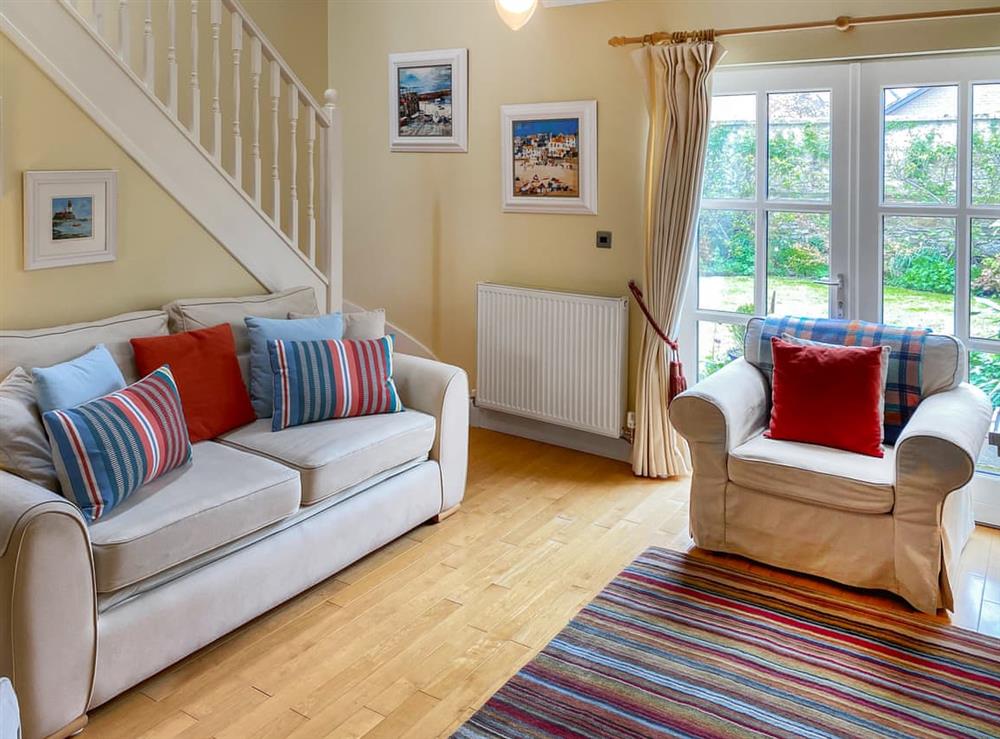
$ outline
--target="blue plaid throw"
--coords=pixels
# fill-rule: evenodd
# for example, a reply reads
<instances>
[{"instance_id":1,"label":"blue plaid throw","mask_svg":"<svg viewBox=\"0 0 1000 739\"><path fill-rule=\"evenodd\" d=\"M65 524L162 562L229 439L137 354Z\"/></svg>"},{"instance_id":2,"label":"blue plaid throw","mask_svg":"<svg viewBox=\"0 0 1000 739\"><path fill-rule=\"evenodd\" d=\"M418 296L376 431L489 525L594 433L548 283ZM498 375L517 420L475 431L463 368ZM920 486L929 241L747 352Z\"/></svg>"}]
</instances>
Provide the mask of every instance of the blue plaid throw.
<instances>
[{"instance_id":1,"label":"blue plaid throw","mask_svg":"<svg viewBox=\"0 0 1000 739\"><path fill-rule=\"evenodd\" d=\"M783 316L766 317L761 329L758 365L767 373L773 370L771 339L786 333L803 339L847 346L878 346L887 345L891 347L884 407L885 443L894 444L921 399L922 372L921 367L922 353L926 337L930 329L896 327L856 320L832 319L817 319Z\"/></svg>"}]
</instances>

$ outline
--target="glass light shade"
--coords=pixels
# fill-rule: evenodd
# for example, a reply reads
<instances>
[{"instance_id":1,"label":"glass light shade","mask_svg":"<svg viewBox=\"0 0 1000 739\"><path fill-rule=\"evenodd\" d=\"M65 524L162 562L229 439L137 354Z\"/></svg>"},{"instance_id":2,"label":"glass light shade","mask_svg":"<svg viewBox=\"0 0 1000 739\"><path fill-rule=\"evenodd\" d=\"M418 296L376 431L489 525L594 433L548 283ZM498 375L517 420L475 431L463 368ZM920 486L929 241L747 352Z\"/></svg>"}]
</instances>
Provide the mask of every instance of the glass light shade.
<instances>
[{"instance_id":1,"label":"glass light shade","mask_svg":"<svg viewBox=\"0 0 1000 739\"><path fill-rule=\"evenodd\" d=\"M529 21L536 9L538 0L495 0L495 6L498 14L505 24L515 31L522 27Z\"/></svg>"}]
</instances>

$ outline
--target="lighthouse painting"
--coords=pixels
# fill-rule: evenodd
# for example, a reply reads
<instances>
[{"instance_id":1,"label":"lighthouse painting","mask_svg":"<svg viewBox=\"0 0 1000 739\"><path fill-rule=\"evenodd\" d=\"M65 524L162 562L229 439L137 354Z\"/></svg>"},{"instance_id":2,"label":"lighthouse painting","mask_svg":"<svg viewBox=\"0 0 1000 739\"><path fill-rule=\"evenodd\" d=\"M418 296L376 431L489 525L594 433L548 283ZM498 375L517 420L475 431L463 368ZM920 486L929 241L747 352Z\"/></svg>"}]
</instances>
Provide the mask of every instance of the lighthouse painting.
<instances>
[{"instance_id":1,"label":"lighthouse painting","mask_svg":"<svg viewBox=\"0 0 1000 739\"><path fill-rule=\"evenodd\" d=\"M83 196L73 198L53 197L51 201L52 215L52 240L83 239L93 237L93 198L89 196Z\"/></svg>"}]
</instances>

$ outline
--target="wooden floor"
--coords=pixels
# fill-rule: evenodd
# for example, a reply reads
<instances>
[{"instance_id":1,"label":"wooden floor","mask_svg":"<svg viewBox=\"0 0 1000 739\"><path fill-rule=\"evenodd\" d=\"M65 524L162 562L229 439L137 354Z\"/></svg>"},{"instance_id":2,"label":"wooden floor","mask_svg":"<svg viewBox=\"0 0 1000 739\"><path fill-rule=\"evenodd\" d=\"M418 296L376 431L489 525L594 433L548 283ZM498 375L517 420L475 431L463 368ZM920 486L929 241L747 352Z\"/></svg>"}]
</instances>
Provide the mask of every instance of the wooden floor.
<instances>
[{"instance_id":1,"label":"wooden floor","mask_svg":"<svg viewBox=\"0 0 1000 739\"><path fill-rule=\"evenodd\" d=\"M421 527L93 712L84 736L116 738L213 737L239 739L270 737L434 737L450 733L559 631L598 590L649 544L687 550L687 481L660 482L634 478L625 464L474 428L467 495L460 511L440 524ZM964 558L954 623L1000 636L1000 531L978 528ZM891 597L851 591L810 578L809 584L844 593L845 598L884 602L888 608L906 608ZM725 558L737 567L770 572L787 580L808 580L736 558Z\"/></svg>"}]
</instances>

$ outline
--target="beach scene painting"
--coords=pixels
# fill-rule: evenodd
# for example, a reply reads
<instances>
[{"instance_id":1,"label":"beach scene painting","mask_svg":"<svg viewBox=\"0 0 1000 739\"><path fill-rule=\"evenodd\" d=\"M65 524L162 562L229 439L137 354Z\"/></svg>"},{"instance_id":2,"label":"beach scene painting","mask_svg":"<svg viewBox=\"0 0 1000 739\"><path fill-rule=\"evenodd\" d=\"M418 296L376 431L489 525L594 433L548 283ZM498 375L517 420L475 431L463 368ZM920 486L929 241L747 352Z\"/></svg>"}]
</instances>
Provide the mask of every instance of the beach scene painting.
<instances>
[{"instance_id":1,"label":"beach scene painting","mask_svg":"<svg viewBox=\"0 0 1000 739\"><path fill-rule=\"evenodd\" d=\"M594 99L575 101L513 104L500 105L501 156L500 163L502 206L503 212L547 214L578 214L595 215L597 211L597 103Z\"/></svg>"},{"instance_id":2,"label":"beach scene painting","mask_svg":"<svg viewBox=\"0 0 1000 739\"><path fill-rule=\"evenodd\" d=\"M84 239L93 238L93 197L87 196L80 197L52 197L51 202L51 240Z\"/></svg>"},{"instance_id":3,"label":"beach scene painting","mask_svg":"<svg viewBox=\"0 0 1000 739\"><path fill-rule=\"evenodd\" d=\"M451 137L453 132L453 71L450 63L424 66L398 67L398 92L398 132L400 137Z\"/></svg>"},{"instance_id":4,"label":"beach scene painting","mask_svg":"<svg viewBox=\"0 0 1000 739\"><path fill-rule=\"evenodd\" d=\"M558 118L560 119L512 120L513 162L513 197L518 198L576 198L580 197L579 172L580 148L580 118Z\"/></svg>"}]
</instances>

